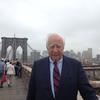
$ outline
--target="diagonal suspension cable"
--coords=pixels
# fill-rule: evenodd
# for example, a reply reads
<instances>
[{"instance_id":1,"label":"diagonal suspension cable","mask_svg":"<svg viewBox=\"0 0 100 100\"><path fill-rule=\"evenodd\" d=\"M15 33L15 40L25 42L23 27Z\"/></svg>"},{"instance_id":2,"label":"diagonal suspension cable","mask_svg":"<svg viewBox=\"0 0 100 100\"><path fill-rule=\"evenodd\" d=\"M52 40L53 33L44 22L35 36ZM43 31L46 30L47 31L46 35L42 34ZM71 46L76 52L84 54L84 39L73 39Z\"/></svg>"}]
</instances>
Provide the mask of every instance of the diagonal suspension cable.
<instances>
[{"instance_id":1,"label":"diagonal suspension cable","mask_svg":"<svg viewBox=\"0 0 100 100\"><path fill-rule=\"evenodd\" d=\"M27 46L33 51L36 51L30 46L27 42Z\"/></svg>"}]
</instances>

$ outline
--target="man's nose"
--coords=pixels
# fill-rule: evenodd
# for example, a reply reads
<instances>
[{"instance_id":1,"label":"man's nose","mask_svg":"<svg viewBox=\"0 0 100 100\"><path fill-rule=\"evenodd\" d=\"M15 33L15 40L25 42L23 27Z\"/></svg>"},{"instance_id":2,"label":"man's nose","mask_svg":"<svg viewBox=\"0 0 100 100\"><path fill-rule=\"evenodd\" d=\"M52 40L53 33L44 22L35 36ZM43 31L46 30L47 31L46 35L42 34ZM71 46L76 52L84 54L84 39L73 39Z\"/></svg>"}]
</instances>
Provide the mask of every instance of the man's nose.
<instances>
[{"instance_id":1,"label":"man's nose","mask_svg":"<svg viewBox=\"0 0 100 100\"><path fill-rule=\"evenodd\" d=\"M58 51L57 47L55 46L54 45L53 51L56 52Z\"/></svg>"}]
</instances>

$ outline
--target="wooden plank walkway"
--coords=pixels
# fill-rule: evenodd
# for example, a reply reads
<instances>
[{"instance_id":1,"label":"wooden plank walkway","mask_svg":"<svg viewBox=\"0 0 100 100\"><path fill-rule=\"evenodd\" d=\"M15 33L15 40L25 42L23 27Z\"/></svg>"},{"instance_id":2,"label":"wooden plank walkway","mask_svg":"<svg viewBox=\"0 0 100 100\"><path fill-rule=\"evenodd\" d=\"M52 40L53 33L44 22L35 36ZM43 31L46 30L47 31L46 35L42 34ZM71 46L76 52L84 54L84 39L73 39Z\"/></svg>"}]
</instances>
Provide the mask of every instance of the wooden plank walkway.
<instances>
[{"instance_id":1,"label":"wooden plank walkway","mask_svg":"<svg viewBox=\"0 0 100 100\"><path fill-rule=\"evenodd\" d=\"M0 88L0 100L26 100L26 90L24 84L23 86L23 82L22 79L15 77L13 77L13 82L12 87L8 87L7 83L4 83L4 88Z\"/></svg>"}]
</instances>

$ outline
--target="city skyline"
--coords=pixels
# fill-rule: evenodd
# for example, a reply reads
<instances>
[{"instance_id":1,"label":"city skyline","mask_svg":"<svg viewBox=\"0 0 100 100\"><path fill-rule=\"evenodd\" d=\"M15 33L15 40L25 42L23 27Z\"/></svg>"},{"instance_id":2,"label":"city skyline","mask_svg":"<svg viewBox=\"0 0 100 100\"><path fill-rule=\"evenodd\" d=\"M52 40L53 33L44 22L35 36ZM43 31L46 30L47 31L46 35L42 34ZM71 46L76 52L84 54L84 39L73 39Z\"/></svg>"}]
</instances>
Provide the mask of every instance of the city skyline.
<instances>
[{"instance_id":1,"label":"city skyline","mask_svg":"<svg viewBox=\"0 0 100 100\"><path fill-rule=\"evenodd\" d=\"M99 53L95 55L94 56L92 48L88 48L84 49L86 50L80 51L75 52L73 49L69 50L64 50L64 52L68 51L66 52L72 52L76 55L79 53L81 53L81 55L82 57L82 53L89 51L87 50L90 49L91 49L92 57L93 58L97 57L97 55L100 55L100 53ZM40 52L41 55L43 55L43 52L47 52L47 50L40 50L34 49L34 50L33 52L33 47L30 51L29 49L31 48L28 48L28 55L29 57L31 53L37 51L35 52ZM19 46L16 51L16 54L21 55L22 55L22 51L23 51L21 47ZM7 49L7 55L10 51L11 53L11 55L13 51L10 49L12 49L10 45Z\"/></svg>"},{"instance_id":2,"label":"city skyline","mask_svg":"<svg viewBox=\"0 0 100 100\"><path fill-rule=\"evenodd\" d=\"M94 1L96 0L90 1L92 0L58 0L35 0L27 0L29 1L21 0L0 0L0 37L6 37L4 36L10 37L14 37L14 33L15 35L15 37L23 37L28 38L28 43L33 49L40 50L46 50L45 41L46 41L46 37L48 33L56 32L60 34L64 37L65 41L65 50L73 50L76 52L85 50L88 48L92 48L93 50L93 55L100 54L100 50L99 46L100 38L99 40L100 34L100 8L100 1L98 0Z\"/></svg>"},{"instance_id":3,"label":"city skyline","mask_svg":"<svg viewBox=\"0 0 100 100\"><path fill-rule=\"evenodd\" d=\"M46 51L47 51L46 47L44 50L44 46L42 49L33 48L30 44L27 45L28 51L28 56L29 54L29 53L33 51L34 50L41 52ZM72 49L68 49L64 48L64 52L67 51L73 51L76 55L79 51L82 55L82 52L86 51L90 48L88 46L87 48L79 50ZM100 52L97 53L97 52L94 53L93 49L95 48L91 48L92 50L92 54L93 58L97 56L99 53L100 55ZM21 55L22 51L22 47L20 46L18 46L17 50ZM10 50L12 49L11 45L9 45L7 49L7 52L11 51L11 52L14 52L12 51ZM13 38L19 38L21 37L10 37L4 36L2 37ZM2 40L0 43L0 49L1 51ZM15 36L15 34L13 35ZM28 38L27 37L27 39L28 39ZM65 44L66 44L66 43L65 42ZM46 46L46 45L45 44L45 46ZM17 52L16 51L16 53L17 53Z\"/></svg>"}]
</instances>

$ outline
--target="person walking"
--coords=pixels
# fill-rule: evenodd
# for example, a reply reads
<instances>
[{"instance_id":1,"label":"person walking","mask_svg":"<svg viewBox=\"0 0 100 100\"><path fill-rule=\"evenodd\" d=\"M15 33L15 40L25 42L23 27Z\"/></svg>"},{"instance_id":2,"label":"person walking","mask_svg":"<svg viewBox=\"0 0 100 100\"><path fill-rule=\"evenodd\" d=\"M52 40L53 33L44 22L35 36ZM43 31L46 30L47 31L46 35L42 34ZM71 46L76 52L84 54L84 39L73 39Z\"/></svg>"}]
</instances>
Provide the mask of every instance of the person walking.
<instances>
[{"instance_id":1,"label":"person walking","mask_svg":"<svg viewBox=\"0 0 100 100\"><path fill-rule=\"evenodd\" d=\"M18 77L21 78L22 76L22 66L21 62L18 61L17 63L18 69Z\"/></svg>"},{"instance_id":2,"label":"person walking","mask_svg":"<svg viewBox=\"0 0 100 100\"><path fill-rule=\"evenodd\" d=\"M22 65L20 61L17 61L15 64L15 76L18 76L16 77L21 78L22 74Z\"/></svg>"},{"instance_id":3,"label":"person walking","mask_svg":"<svg viewBox=\"0 0 100 100\"><path fill-rule=\"evenodd\" d=\"M0 88L3 88L3 84L4 82L2 80L3 75L5 70L4 71L5 67L4 69L5 65L5 64L3 60L1 58L0 63Z\"/></svg>"},{"instance_id":4,"label":"person walking","mask_svg":"<svg viewBox=\"0 0 100 100\"><path fill-rule=\"evenodd\" d=\"M11 87L12 85L12 81L14 74L15 76L15 72L14 65L12 64L13 63L8 61L6 64L7 70L7 79L8 87Z\"/></svg>"}]
</instances>

